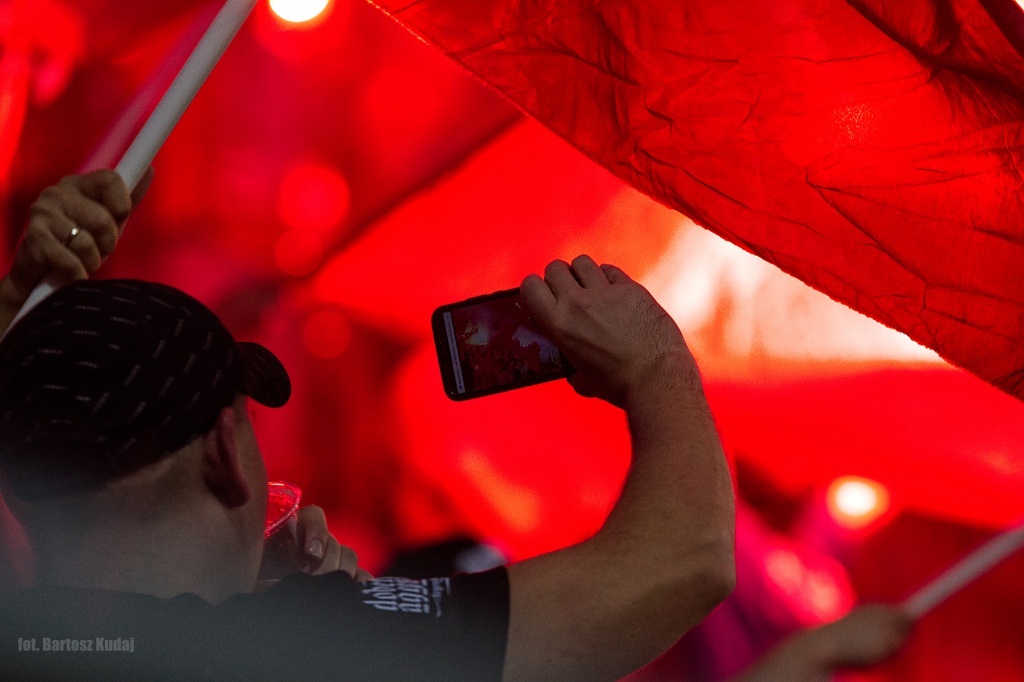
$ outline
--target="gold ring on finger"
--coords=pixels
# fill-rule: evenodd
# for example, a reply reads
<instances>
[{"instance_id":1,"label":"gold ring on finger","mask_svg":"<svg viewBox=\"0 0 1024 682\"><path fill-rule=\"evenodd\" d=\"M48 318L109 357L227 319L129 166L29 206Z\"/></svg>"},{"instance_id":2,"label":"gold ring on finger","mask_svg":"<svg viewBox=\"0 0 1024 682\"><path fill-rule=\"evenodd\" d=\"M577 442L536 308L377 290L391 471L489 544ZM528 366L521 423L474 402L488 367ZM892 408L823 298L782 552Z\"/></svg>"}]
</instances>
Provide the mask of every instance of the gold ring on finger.
<instances>
[{"instance_id":1,"label":"gold ring on finger","mask_svg":"<svg viewBox=\"0 0 1024 682\"><path fill-rule=\"evenodd\" d=\"M71 230L68 235L65 239L63 244L66 248L76 236L81 232L81 228L77 226L73 226Z\"/></svg>"}]
</instances>

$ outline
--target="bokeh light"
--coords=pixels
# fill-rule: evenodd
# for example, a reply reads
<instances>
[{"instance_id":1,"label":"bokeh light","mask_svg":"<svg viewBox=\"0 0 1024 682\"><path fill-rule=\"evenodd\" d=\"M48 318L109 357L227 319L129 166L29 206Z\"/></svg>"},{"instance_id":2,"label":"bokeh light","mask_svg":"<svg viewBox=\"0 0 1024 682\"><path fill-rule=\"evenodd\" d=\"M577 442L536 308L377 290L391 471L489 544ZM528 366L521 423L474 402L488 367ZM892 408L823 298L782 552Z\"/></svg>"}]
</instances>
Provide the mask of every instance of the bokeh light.
<instances>
[{"instance_id":1,"label":"bokeh light","mask_svg":"<svg viewBox=\"0 0 1024 682\"><path fill-rule=\"evenodd\" d=\"M881 484L864 478L849 476L835 480L829 488L827 495L827 501L829 512L839 525L849 529L862 529L873 523L889 509L889 493Z\"/></svg>"},{"instance_id":2,"label":"bokeh light","mask_svg":"<svg viewBox=\"0 0 1024 682\"><path fill-rule=\"evenodd\" d=\"M328 7L330 0L270 0L270 6L273 12L283 20L293 23L301 23L310 21L320 16Z\"/></svg>"},{"instance_id":3,"label":"bokeh light","mask_svg":"<svg viewBox=\"0 0 1024 682\"><path fill-rule=\"evenodd\" d=\"M301 162L288 169L282 179L277 202L278 217L284 225L295 230L310 230L324 233L333 231L341 225L348 214L351 202L349 185L344 176L335 168L317 162Z\"/></svg>"},{"instance_id":4,"label":"bokeh light","mask_svg":"<svg viewBox=\"0 0 1024 682\"><path fill-rule=\"evenodd\" d=\"M854 597L838 563L826 557L819 557L812 566L793 549L780 547L768 551L764 559L764 568L769 578L781 592L787 596L798 610L798 614L806 624L830 621L840 617L853 606Z\"/></svg>"}]
</instances>

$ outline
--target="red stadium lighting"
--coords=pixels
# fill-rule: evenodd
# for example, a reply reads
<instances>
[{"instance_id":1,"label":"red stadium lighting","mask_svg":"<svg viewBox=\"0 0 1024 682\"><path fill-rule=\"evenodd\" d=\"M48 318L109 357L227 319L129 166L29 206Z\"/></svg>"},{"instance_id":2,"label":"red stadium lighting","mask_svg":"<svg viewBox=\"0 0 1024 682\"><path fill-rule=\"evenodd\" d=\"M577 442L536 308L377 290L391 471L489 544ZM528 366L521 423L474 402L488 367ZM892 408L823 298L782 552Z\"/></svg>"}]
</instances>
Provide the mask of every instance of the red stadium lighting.
<instances>
[{"instance_id":1,"label":"red stadium lighting","mask_svg":"<svg viewBox=\"0 0 1024 682\"><path fill-rule=\"evenodd\" d=\"M889 508L889 493L882 485L869 479L847 476L834 481L827 492L827 501L829 512L839 525L852 530L864 529L886 513Z\"/></svg>"},{"instance_id":2,"label":"red stadium lighting","mask_svg":"<svg viewBox=\"0 0 1024 682\"><path fill-rule=\"evenodd\" d=\"M327 8L331 0L269 0L270 7L275 14L283 20L292 23L303 23L318 18Z\"/></svg>"},{"instance_id":3,"label":"red stadium lighting","mask_svg":"<svg viewBox=\"0 0 1024 682\"><path fill-rule=\"evenodd\" d=\"M300 162L289 168L282 179L277 204L278 217L286 226L294 230L311 230L323 233L331 232L341 226L348 214L350 207L350 192L347 180L337 169L327 165L311 162Z\"/></svg>"},{"instance_id":4,"label":"red stadium lighting","mask_svg":"<svg viewBox=\"0 0 1024 682\"><path fill-rule=\"evenodd\" d=\"M339 312L332 310L319 310L308 317L303 329L303 341L310 354L321 359L332 359L341 356L348 347L352 334L351 328L346 318Z\"/></svg>"},{"instance_id":5,"label":"red stadium lighting","mask_svg":"<svg viewBox=\"0 0 1024 682\"><path fill-rule=\"evenodd\" d=\"M285 274L295 277L304 277L314 273L321 263L325 252L324 242L316 232L297 230L289 230L279 238L275 248L275 261L279 270Z\"/></svg>"}]
</instances>

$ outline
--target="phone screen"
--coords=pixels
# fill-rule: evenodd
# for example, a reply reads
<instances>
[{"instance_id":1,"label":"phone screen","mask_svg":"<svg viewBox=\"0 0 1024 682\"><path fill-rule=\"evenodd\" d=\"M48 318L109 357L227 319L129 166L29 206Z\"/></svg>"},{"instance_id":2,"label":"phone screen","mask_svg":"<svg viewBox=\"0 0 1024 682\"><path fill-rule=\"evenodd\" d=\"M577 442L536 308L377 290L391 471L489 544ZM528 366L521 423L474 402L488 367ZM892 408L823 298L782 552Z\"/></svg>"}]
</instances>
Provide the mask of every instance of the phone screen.
<instances>
[{"instance_id":1,"label":"phone screen","mask_svg":"<svg viewBox=\"0 0 1024 682\"><path fill-rule=\"evenodd\" d=\"M539 331L524 309L518 288L441 307L433 314L434 337L446 392L452 399L467 399L567 376L570 367L556 346Z\"/></svg>"}]
</instances>

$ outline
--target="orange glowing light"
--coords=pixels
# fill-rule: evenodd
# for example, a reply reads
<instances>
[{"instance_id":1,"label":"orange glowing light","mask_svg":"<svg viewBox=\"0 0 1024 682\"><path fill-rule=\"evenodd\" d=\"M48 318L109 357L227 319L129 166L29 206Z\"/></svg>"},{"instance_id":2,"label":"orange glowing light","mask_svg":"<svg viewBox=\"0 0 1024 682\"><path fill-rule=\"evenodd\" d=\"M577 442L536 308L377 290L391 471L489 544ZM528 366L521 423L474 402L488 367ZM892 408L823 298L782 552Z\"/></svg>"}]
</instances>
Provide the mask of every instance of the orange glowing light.
<instances>
[{"instance_id":1,"label":"orange glowing light","mask_svg":"<svg viewBox=\"0 0 1024 682\"><path fill-rule=\"evenodd\" d=\"M827 502L830 515L842 526L853 530L865 528L887 512L890 501L888 491L880 483L859 477L847 476L833 482L827 493Z\"/></svg>"},{"instance_id":2,"label":"orange glowing light","mask_svg":"<svg viewBox=\"0 0 1024 682\"><path fill-rule=\"evenodd\" d=\"M293 23L303 23L319 17L328 7L330 0L270 0L269 4L273 12L279 17L285 21Z\"/></svg>"}]
</instances>

